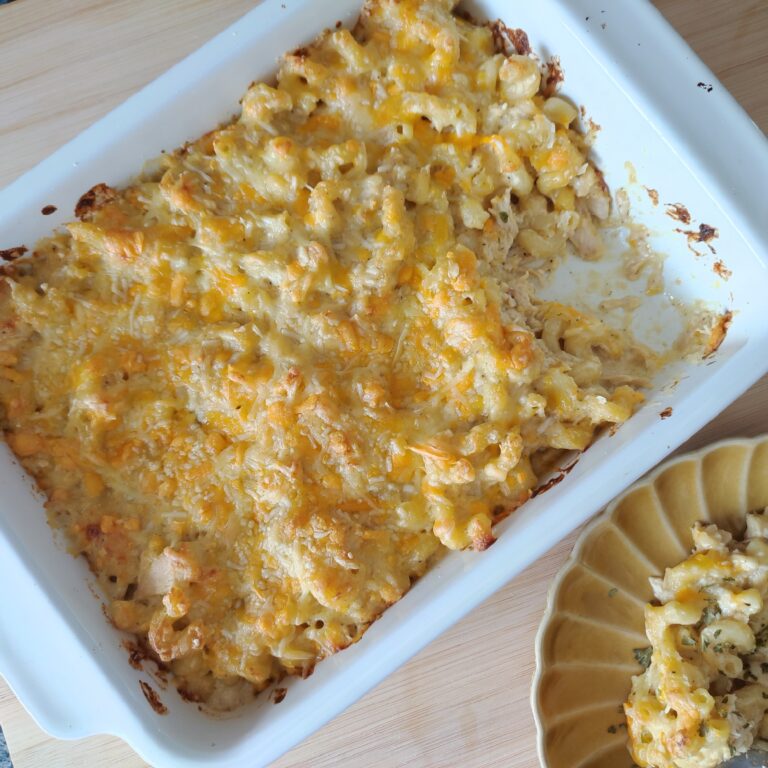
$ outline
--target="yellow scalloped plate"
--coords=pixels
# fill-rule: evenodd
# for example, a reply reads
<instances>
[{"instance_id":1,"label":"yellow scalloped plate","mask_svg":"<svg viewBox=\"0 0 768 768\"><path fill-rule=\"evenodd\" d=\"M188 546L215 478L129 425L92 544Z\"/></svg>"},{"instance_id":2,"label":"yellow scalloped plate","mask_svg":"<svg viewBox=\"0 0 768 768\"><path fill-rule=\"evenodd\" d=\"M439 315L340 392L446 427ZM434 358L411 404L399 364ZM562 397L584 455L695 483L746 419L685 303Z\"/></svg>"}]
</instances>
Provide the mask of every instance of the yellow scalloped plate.
<instances>
[{"instance_id":1,"label":"yellow scalloped plate","mask_svg":"<svg viewBox=\"0 0 768 768\"><path fill-rule=\"evenodd\" d=\"M630 768L633 764L626 747L626 731L622 707L631 686L631 676L641 671L632 651L649 646L644 630L644 606L653 596L647 579L682 561L691 550L690 526L697 520L710 521L740 537L744 529L746 512L768 506L768 436L754 439L729 440L666 462L618 498L582 532L571 555L550 588L547 606L536 640L536 671L532 691L532 705L538 733L539 758L544 768Z\"/></svg>"}]
</instances>

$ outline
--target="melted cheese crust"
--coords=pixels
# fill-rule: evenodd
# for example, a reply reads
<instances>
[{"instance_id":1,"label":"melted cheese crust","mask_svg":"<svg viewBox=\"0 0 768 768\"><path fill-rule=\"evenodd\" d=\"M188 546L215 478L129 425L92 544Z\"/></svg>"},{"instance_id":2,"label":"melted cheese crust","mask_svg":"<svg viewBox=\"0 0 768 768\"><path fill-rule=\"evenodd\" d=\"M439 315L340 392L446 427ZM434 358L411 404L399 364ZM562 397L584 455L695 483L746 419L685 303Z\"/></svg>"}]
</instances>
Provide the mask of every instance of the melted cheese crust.
<instances>
[{"instance_id":1,"label":"melted cheese crust","mask_svg":"<svg viewBox=\"0 0 768 768\"><path fill-rule=\"evenodd\" d=\"M756 746L765 749L768 736L768 544L768 518L764 513L747 515L747 537L744 542L734 542L730 533L699 524L693 527L694 552L690 558L665 572L664 579L651 579L658 604L645 606L646 631L652 646L645 652L652 655L646 672L633 678L632 690L625 706L632 757L641 768L716 768L733 756Z\"/></svg>"},{"instance_id":2,"label":"melted cheese crust","mask_svg":"<svg viewBox=\"0 0 768 768\"><path fill-rule=\"evenodd\" d=\"M540 301L531 290L532 275L548 271L570 247L589 259L599 257L611 200L582 135L569 128L577 112L566 100L544 93L537 59L515 51L504 27L477 26L453 16L449 0L381 0L367 5L355 30L334 30L282 61L275 87L257 82L244 94L241 117L156 162L134 183L118 191L101 184L81 201L79 220L6 269L0 305L0 404L8 443L47 496L50 518L101 579L116 626L137 634L174 673L186 696L228 709L284 674L308 674L319 659L352 643L446 549L485 548L493 542L492 524L528 499L540 475L562 451L586 448L601 425L621 423L632 414L653 358L627 335L567 306Z\"/></svg>"}]
</instances>

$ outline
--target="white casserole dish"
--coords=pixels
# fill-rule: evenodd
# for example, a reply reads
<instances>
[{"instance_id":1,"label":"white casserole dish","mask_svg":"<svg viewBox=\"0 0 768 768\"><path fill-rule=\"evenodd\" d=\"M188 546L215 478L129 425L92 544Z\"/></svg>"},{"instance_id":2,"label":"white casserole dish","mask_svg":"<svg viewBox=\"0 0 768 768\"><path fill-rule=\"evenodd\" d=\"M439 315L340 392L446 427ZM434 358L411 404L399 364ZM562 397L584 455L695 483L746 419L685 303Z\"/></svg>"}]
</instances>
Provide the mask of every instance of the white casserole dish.
<instances>
[{"instance_id":1,"label":"white casserole dish","mask_svg":"<svg viewBox=\"0 0 768 768\"><path fill-rule=\"evenodd\" d=\"M667 371L643 409L612 438L603 438L587 452L566 479L499 526L500 540L486 553L456 553L447 558L377 622L359 644L322 663L310 679L287 681L287 698L276 707L266 695L227 719L209 719L168 689L159 694L170 713L161 718L148 706L137 681L156 682L129 667L119 634L109 626L91 592L86 566L55 545L39 499L5 449L0 456L0 479L5 493L0 503L0 601L4 611L0 635L0 671L40 725L56 737L71 738L106 732L121 736L155 767L265 765L334 716L559 540L722 409L768 369L768 325L763 307L768 290L768 244L763 186L768 174L768 147L764 137L649 3L619 0L602 9L596 0L540 0L536 3L479 0L467 6L479 18L498 18L527 31L535 51L559 54L566 76L564 91L602 125L595 151L613 189L627 182L624 162L631 159L642 182L658 190L663 202L684 202L697 219L719 228L715 248L733 275L726 283L712 272L713 256L694 257L672 222L641 193L635 205L636 216L658 233L654 245L667 253L666 282L682 298L702 298L734 311L733 324L725 342L710 364ZM32 243L69 217L79 196L96 182L123 183L149 158L198 135L232 114L249 81L270 75L280 54L305 42L338 20L353 23L362 0L267 0L230 28L0 194L0 249ZM54 216L41 216L41 207L55 202L59 210ZM672 406L673 418L660 420L659 411ZM696 86L700 82L714 84L711 93Z\"/></svg>"}]
</instances>

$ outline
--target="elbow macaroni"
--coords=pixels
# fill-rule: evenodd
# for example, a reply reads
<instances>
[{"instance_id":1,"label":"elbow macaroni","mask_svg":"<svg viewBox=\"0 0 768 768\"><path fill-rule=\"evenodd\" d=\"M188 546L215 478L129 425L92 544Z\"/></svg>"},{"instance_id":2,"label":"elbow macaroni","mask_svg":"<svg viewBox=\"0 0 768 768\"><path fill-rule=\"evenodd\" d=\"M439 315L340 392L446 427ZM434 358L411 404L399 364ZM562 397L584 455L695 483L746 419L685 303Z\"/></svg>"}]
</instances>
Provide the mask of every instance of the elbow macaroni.
<instances>
[{"instance_id":1,"label":"elbow macaroni","mask_svg":"<svg viewBox=\"0 0 768 768\"><path fill-rule=\"evenodd\" d=\"M685 562L667 570L663 579L653 579L654 592L661 605L646 605L646 629L652 652L646 672L633 678L632 690L625 706L631 755L640 768L715 768L733 755L743 753L768 735L768 608L763 604L768 591L768 548L764 537L768 527L768 515L747 514L747 539L743 545L732 541L730 534L713 526L696 525L693 530L694 552Z\"/></svg>"},{"instance_id":2,"label":"elbow macaroni","mask_svg":"<svg viewBox=\"0 0 768 768\"><path fill-rule=\"evenodd\" d=\"M383 610L401 597L441 550L490 546L493 524L525 502L560 450L585 449L601 426L624 422L643 397L638 391L656 365L653 355L594 316L538 299L529 288L528 274L547 272L571 245L591 259L610 200L581 135L570 127L577 113L565 100L541 94L539 66L530 54L505 55L491 29L452 16L450 0L380 0L368 3L354 31L338 29L284 58L274 87L256 82L244 95L240 117L155 162L145 175L120 191L101 186L78 207L83 219L37 246L33 258L7 265L0 288L0 405L8 443L47 496L50 518L101 579L115 625L137 635L173 673L186 696L226 710L285 674L308 675L318 660L353 643Z\"/></svg>"}]
</instances>

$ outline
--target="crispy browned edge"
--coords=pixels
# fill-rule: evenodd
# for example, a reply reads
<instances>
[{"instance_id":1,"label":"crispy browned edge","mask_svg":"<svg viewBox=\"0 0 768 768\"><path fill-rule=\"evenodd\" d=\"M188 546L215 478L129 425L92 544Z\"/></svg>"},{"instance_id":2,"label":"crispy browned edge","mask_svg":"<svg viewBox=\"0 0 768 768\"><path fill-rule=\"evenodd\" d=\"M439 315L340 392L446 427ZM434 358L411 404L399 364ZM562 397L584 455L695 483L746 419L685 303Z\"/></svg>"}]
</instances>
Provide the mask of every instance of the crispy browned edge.
<instances>
[{"instance_id":1,"label":"crispy browned edge","mask_svg":"<svg viewBox=\"0 0 768 768\"><path fill-rule=\"evenodd\" d=\"M644 187L651 201L654 206L658 206L659 202L659 194L657 190L649 187Z\"/></svg>"},{"instance_id":2,"label":"crispy browned edge","mask_svg":"<svg viewBox=\"0 0 768 768\"><path fill-rule=\"evenodd\" d=\"M722 260L717 260L713 265L713 270L720 278L724 280L728 280L732 275L732 271L728 269Z\"/></svg>"},{"instance_id":3,"label":"crispy browned edge","mask_svg":"<svg viewBox=\"0 0 768 768\"><path fill-rule=\"evenodd\" d=\"M521 55L527 55L532 52L527 34L524 30L507 27L501 20L497 20L488 24L491 30L496 51L504 54L508 56L514 53Z\"/></svg>"},{"instance_id":4,"label":"crispy browned edge","mask_svg":"<svg viewBox=\"0 0 768 768\"><path fill-rule=\"evenodd\" d=\"M75 207L74 213L77 218L81 220L86 220L94 213L117 196L117 191L103 182L95 185L81 196Z\"/></svg>"},{"instance_id":5,"label":"crispy browned edge","mask_svg":"<svg viewBox=\"0 0 768 768\"><path fill-rule=\"evenodd\" d=\"M571 472L578 462L580 457L577 457L571 464L555 471L560 473L551 478L544 484L539 486L533 491L532 496L534 498L546 492L557 485L564 480L567 475Z\"/></svg>"},{"instance_id":6,"label":"crispy browned edge","mask_svg":"<svg viewBox=\"0 0 768 768\"><path fill-rule=\"evenodd\" d=\"M559 85L565 78L563 70L558 56L553 56L550 60L546 62L546 68L547 72L544 85L542 89L542 94L547 97L553 96L558 89Z\"/></svg>"},{"instance_id":7,"label":"crispy browned edge","mask_svg":"<svg viewBox=\"0 0 768 768\"><path fill-rule=\"evenodd\" d=\"M684 224L689 224L691 221L691 215L686 206L681 203L671 203L666 205L666 214L672 218Z\"/></svg>"},{"instance_id":8,"label":"crispy browned edge","mask_svg":"<svg viewBox=\"0 0 768 768\"><path fill-rule=\"evenodd\" d=\"M28 248L23 245L5 249L0 251L0 260L10 262L15 260L21 257L28 252Z\"/></svg>"},{"instance_id":9,"label":"crispy browned edge","mask_svg":"<svg viewBox=\"0 0 768 768\"><path fill-rule=\"evenodd\" d=\"M711 357L719 348L725 339L728 331L732 322L733 315L732 311L727 310L717 318L711 330L709 339L704 356L705 359Z\"/></svg>"},{"instance_id":10,"label":"crispy browned edge","mask_svg":"<svg viewBox=\"0 0 768 768\"><path fill-rule=\"evenodd\" d=\"M161 701L158 694L149 684L144 681L138 681L143 694L154 711L160 715L165 715L168 711L167 707Z\"/></svg>"}]
</instances>

